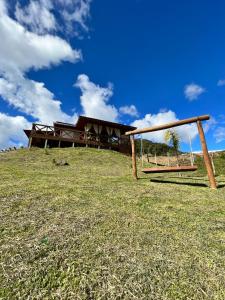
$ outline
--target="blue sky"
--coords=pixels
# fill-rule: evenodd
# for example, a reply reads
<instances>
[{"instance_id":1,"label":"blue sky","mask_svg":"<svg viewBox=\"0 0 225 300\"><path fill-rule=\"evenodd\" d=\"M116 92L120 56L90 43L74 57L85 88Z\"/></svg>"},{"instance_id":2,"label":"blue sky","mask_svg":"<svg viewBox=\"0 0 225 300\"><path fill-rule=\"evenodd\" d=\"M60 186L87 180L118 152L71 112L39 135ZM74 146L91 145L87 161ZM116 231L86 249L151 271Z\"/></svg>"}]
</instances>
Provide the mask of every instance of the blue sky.
<instances>
[{"instance_id":1,"label":"blue sky","mask_svg":"<svg viewBox=\"0 0 225 300\"><path fill-rule=\"evenodd\" d=\"M0 52L0 79L4 79L0 84L0 127L1 131L0 140L0 148L10 145L26 142L26 138L17 132L22 130L23 126L29 126L31 121L38 121L51 124L54 118L72 122L81 114L137 125L139 127L155 125L164 122L205 114L210 114L212 118L205 128L209 149L225 149L225 80L225 1L178 1L125 0L121 1L105 0L66 0L6 1L1 0L3 4L0 19L6 27L0 28L0 38L6 40L6 44ZM196 128L192 126L181 129L180 134L185 142L190 135L195 151L200 148ZM28 37L21 34L20 43L16 44L13 38L8 41L7 26L11 26L12 33L22 26L25 31L34 35ZM28 39L37 40L40 36L48 43L30 48ZM148 134L147 138L162 142L162 134L152 135ZM13 67L20 77L16 78L7 61L13 61ZM15 53L8 54L7 47L13 48L15 43ZM188 150L187 143L182 143L183 149ZM51 51L46 55L45 44ZM60 40L50 40L49 35ZM67 43L67 50L61 50ZM68 14L60 15L61 10ZM24 63L27 56L29 63ZM76 51L76 59L72 51ZM56 104L57 99L62 105ZM39 96L44 98L39 102ZM38 109L33 107L38 103ZM21 44L25 45L19 50ZM40 87L39 83L45 84Z\"/></svg>"}]
</instances>

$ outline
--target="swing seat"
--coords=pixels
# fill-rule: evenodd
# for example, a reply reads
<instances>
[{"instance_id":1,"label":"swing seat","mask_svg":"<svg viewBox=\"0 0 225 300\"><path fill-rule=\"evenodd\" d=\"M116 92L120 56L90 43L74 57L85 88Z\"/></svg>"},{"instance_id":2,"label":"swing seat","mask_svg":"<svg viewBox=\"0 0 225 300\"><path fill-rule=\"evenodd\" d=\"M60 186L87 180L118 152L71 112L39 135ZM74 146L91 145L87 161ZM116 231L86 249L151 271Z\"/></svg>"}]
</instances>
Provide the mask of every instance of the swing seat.
<instances>
[{"instance_id":1,"label":"swing seat","mask_svg":"<svg viewBox=\"0 0 225 300\"><path fill-rule=\"evenodd\" d=\"M197 166L195 165L191 166L182 166L168 167L152 168L146 168L142 169L142 172L147 173L145 174L151 173L155 173L178 172L182 172L195 171L197 170Z\"/></svg>"}]
</instances>

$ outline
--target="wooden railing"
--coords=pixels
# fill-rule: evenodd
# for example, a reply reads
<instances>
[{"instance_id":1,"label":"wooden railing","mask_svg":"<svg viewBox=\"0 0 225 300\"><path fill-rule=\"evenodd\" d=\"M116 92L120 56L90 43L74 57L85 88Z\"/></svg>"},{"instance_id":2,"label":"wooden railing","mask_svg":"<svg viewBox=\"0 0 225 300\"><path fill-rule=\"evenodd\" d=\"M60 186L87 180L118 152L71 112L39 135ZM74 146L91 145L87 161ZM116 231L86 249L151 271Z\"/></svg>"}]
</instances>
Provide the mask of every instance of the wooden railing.
<instances>
[{"instance_id":1,"label":"wooden railing","mask_svg":"<svg viewBox=\"0 0 225 300\"><path fill-rule=\"evenodd\" d=\"M86 132L77 130L60 128L52 126L34 123L33 124L31 134L32 137L37 137L46 139L68 141L77 143L94 144L94 145L107 146L109 147L114 146L118 147L120 143L121 144L125 144L127 142L127 138L125 137L118 138L110 137L106 135L98 135L90 132Z\"/></svg>"}]
</instances>

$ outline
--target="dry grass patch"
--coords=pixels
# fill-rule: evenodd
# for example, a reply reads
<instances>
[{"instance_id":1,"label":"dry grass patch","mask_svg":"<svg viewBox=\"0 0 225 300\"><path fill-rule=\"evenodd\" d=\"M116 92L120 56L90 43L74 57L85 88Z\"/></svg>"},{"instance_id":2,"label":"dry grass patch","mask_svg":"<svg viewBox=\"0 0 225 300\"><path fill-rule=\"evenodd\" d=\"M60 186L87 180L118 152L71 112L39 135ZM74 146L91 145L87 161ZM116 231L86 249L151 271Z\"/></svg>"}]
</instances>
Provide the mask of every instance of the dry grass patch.
<instances>
[{"instance_id":1,"label":"dry grass patch","mask_svg":"<svg viewBox=\"0 0 225 300\"><path fill-rule=\"evenodd\" d=\"M1 258L0 273L0 299L161 299L225 299L225 202L224 173L218 177L221 187L216 192L202 186L179 184L174 183L185 183L206 182L202 168L194 179L192 174L189 178L170 177L171 183L155 183L149 181L155 176L144 176L136 182L132 179L130 159L118 153L102 150L73 148L75 149L50 149L47 156L43 149L22 150L1 154L0 159L1 176L0 189L0 254ZM68 161L69 166L57 166L52 163L52 159Z\"/></svg>"}]
</instances>

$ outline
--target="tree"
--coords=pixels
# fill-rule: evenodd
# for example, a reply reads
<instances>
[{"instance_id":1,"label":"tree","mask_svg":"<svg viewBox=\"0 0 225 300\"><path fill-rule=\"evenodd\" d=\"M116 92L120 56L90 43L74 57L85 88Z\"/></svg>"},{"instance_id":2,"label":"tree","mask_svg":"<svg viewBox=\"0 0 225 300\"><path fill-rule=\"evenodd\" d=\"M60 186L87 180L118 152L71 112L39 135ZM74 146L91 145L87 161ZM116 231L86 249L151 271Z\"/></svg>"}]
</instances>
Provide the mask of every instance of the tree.
<instances>
[{"instance_id":1,"label":"tree","mask_svg":"<svg viewBox=\"0 0 225 300\"><path fill-rule=\"evenodd\" d=\"M179 153L180 142L180 138L176 131L172 130L167 130L165 133L164 138L166 143L171 146L171 147L174 151L176 156L178 165L179 165L178 155Z\"/></svg>"}]
</instances>

